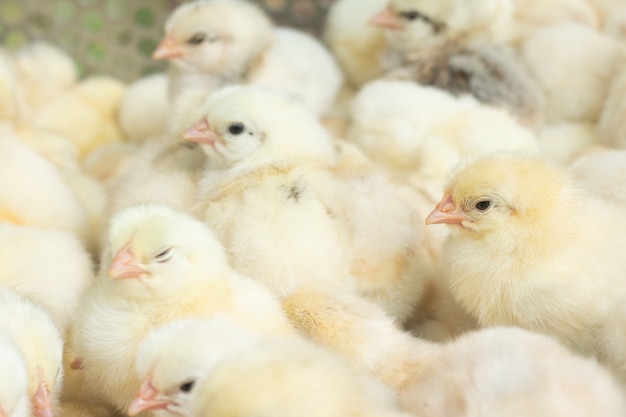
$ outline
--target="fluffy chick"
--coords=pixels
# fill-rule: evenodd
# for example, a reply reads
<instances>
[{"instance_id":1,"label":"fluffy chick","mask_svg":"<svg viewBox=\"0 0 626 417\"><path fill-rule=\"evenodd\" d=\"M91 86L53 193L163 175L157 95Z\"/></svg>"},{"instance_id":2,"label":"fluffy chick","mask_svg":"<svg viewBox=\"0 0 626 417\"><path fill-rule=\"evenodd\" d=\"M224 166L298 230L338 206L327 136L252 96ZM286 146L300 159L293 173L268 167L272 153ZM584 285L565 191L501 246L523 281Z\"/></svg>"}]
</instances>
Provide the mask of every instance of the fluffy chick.
<instances>
[{"instance_id":1,"label":"fluffy chick","mask_svg":"<svg viewBox=\"0 0 626 417\"><path fill-rule=\"evenodd\" d=\"M183 135L186 140L200 143L208 155L209 167L199 185L198 203L193 211L216 231L227 248L235 268L262 281L282 298L302 285L316 283L323 288L342 286L345 290L354 291L378 303L391 315L401 320L410 314L422 291L422 233L413 226L413 211L384 177L365 172L335 171L339 158L332 141L313 113L296 98L282 91L257 86L227 87L207 100L202 118Z\"/></svg>"},{"instance_id":2,"label":"fluffy chick","mask_svg":"<svg viewBox=\"0 0 626 417\"><path fill-rule=\"evenodd\" d=\"M393 392L383 385L363 374L332 353L305 340L294 338L279 340L269 340L222 361L215 366L200 386L193 402L191 415L195 417L241 417L253 415L270 415L280 417L295 417L305 414L311 417L361 416L366 417L407 417L406 413L401 412Z\"/></svg>"},{"instance_id":3,"label":"fluffy chick","mask_svg":"<svg viewBox=\"0 0 626 417\"><path fill-rule=\"evenodd\" d=\"M180 93L189 89L212 89L230 84L260 84L284 88L301 96L313 112L319 115L329 111L341 84L342 78L341 72L334 59L321 43L309 35L292 29L276 28L260 7L250 2L238 0L199 0L177 7L167 21L165 26L166 36L152 56L157 59L169 59L173 65L170 80L170 95L173 99Z\"/></svg>"},{"instance_id":4,"label":"fluffy chick","mask_svg":"<svg viewBox=\"0 0 626 417\"><path fill-rule=\"evenodd\" d=\"M610 307L625 291L623 277L626 270L626 261L621 254L625 243L626 223L620 219L624 208L609 204L597 198L589 198L590 193L580 188L564 169L535 154L499 153L461 163L451 174L440 202L425 220L427 224L445 223L450 225L450 235L442 250L442 262L447 271L452 293L461 306L477 319L481 326L514 325L555 336L579 352L593 353L594 330L606 319Z\"/></svg>"},{"instance_id":5,"label":"fluffy chick","mask_svg":"<svg viewBox=\"0 0 626 417\"><path fill-rule=\"evenodd\" d=\"M28 377L26 364L23 356L18 346L2 331L0 331L0 368L3 372L0 376L0 415L7 417L30 417L29 405L29 401L27 393L28 387Z\"/></svg>"},{"instance_id":6,"label":"fluffy chick","mask_svg":"<svg viewBox=\"0 0 626 417\"><path fill-rule=\"evenodd\" d=\"M186 317L207 317L220 313L227 314L238 322L264 333L279 334L290 332L292 328L276 300L269 291L259 284L234 272L226 261L226 255L220 243L206 226L190 216L158 204L146 204L127 208L114 216L109 231L109 243L102 259L99 281L86 294L81 303L73 329L71 347L77 356L80 369L74 371L98 397L125 413L140 383L134 371L135 358L139 345L148 332L158 326L176 319Z\"/></svg>"},{"instance_id":7,"label":"fluffy chick","mask_svg":"<svg viewBox=\"0 0 626 417\"><path fill-rule=\"evenodd\" d=\"M149 410L158 417L190 416L189 407L198 386L210 372L213 367L222 360L256 344L260 339L260 335L239 325L227 317L217 316L206 320L192 319L181 319L159 327L146 336L137 353L136 369L138 377L143 382L128 410L130 416Z\"/></svg>"},{"instance_id":8,"label":"fluffy chick","mask_svg":"<svg viewBox=\"0 0 626 417\"><path fill-rule=\"evenodd\" d=\"M0 284L11 288L37 302L48 309L60 330L65 333L74 317L74 312L83 293L93 281L93 268L90 256L80 241L72 234L63 230L46 229L15 225L8 223L0 223L0 245L3 249L0 253Z\"/></svg>"},{"instance_id":9,"label":"fluffy chick","mask_svg":"<svg viewBox=\"0 0 626 417\"><path fill-rule=\"evenodd\" d=\"M10 289L2 287L0 291L0 330L12 340L21 352L26 363L28 382L27 394L30 401L30 409L33 417L52 417L60 396L63 373L62 363L63 347L63 339L57 327L47 312L43 308ZM5 377L4 367L1 375Z\"/></svg>"},{"instance_id":10,"label":"fluffy chick","mask_svg":"<svg viewBox=\"0 0 626 417\"><path fill-rule=\"evenodd\" d=\"M595 360L575 355L552 338L518 328L495 327L467 334L441 347L437 356L426 366L420 379L401 396L401 402L405 409L414 415L426 417L447 416L556 416L581 417L596 414L615 417L624 415L626 407L622 390L607 370L599 365Z\"/></svg>"}]
</instances>

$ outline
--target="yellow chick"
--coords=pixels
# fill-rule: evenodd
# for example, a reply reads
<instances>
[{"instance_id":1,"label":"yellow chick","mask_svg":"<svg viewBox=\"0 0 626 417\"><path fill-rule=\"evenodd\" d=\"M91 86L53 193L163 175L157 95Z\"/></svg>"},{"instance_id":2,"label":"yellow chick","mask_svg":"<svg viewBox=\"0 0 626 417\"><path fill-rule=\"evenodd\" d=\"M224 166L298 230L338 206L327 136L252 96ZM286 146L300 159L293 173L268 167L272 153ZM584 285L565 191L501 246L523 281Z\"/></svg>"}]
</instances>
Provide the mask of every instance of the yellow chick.
<instances>
[{"instance_id":1,"label":"yellow chick","mask_svg":"<svg viewBox=\"0 0 626 417\"><path fill-rule=\"evenodd\" d=\"M150 410L154 416L164 417L190 416L189 407L198 386L210 372L213 367L222 360L256 344L260 339L260 334L245 328L225 316L216 316L209 319L180 319L155 329L144 339L137 353L136 368L137 374L142 383L128 410L130 416Z\"/></svg>"},{"instance_id":2,"label":"yellow chick","mask_svg":"<svg viewBox=\"0 0 626 417\"><path fill-rule=\"evenodd\" d=\"M311 417L332 417L351 416L374 417L409 417L398 406L397 398L389 388L363 374L335 355L314 344L298 338L285 338L263 342L217 364L198 387L191 408L191 417L240 417L256 415L270 415L278 417L296 417L304 415Z\"/></svg>"},{"instance_id":3,"label":"yellow chick","mask_svg":"<svg viewBox=\"0 0 626 417\"><path fill-rule=\"evenodd\" d=\"M18 346L2 331L0 331L0 368L2 372L0 376L0 415L7 417L30 417L29 400L27 393L28 389L28 380L27 367L22 354Z\"/></svg>"},{"instance_id":4,"label":"yellow chick","mask_svg":"<svg viewBox=\"0 0 626 417\"><path fill-rule=\"evenodd\" d=\"M447 272L451 291L457 302L483 326L514 325L557 337L568 346L585 353L594 353L594 330L605 321L611 305L625 292L623 277L626 272L626 259L621 255L626 234L626 222L621 220L623 208L606 202L581 189L564 169L535 154L497 153L462 163L452 171L441 201L425 220L427 224L450 224L450 234L442 250L442 262Z\"/></svg>"},{"instance_id":5,"label":"yellow chick","mask_svg":"<svg viewBox=\"0 0 626 417\"><path fill-rule=\"evenodd\" d=\"M53 417L55 407L59 400L63 375L62 361L63 349L63 339L57 327L47 312L43 308L10 289L2 287L0 291L0 331L9 337L20 350L26 363L28 382L28 395L32 417ZM5 369L3 368L1 377L5 378Z\"/></svg>"},{"instance_id":6,"label":"yellow chick","mask_svg":"<svg viewBox=\"0 0 626 417\"><path fill-rule=\"evenodd\" d=\"M501 416L520 417L534 416L583 417L593 415L612 417L623 416L626 411L623 391L605 368L592 359L584 358L574 354L550 337L518 328L493 327L464 335L442 346L438 355L426 365L419 380L404 392L401 397L402 406L413 415L427 417L451 416L460 417L478 416L491 417Z\"/></svg>"},{"instance_id":7,"label":"yellow chick","mask_svg":"<svg viewBox=\"0 0 626 417\"><path fill-rule=\"evenodd\" d=\"M258 84L283 88L301 96L314 113L321 115L329 111L342 84L342 74L333 57L318 40L303 32L286 28L275 28L267 15L255 3L238 0L198 0L180 5L170 16L165 25L166 35L152 55L156 59L167 59L171 61L170 88L170 97L174 99L182 92L191 89L212 89L231 84Z\"/></svg>"},{"instance_id":8,"label":"yellow chick","mask_svg":"<svg viewBox=\"0 0 626 417\"><path fill-rule=\"evenodd\" d=\"M134 371L136 353L143 338L156 327L182 317L209 317L216 314L227 314L238 322L264 333L273 334L289 333L293 331L278 302L270 292L260 284L233 271L227 262L224 250L214 235L204 224L188 215L176 211L164 205L144 204L125 209L113 217L109 231L109 241L102 259L99 280L85 295L77 312L70 341L76 360L71 358L74 376L85 381L83 385L91 391L93 396L114 407L120 412L126 412L140 383Z\"/></svg>"}]
</instances>

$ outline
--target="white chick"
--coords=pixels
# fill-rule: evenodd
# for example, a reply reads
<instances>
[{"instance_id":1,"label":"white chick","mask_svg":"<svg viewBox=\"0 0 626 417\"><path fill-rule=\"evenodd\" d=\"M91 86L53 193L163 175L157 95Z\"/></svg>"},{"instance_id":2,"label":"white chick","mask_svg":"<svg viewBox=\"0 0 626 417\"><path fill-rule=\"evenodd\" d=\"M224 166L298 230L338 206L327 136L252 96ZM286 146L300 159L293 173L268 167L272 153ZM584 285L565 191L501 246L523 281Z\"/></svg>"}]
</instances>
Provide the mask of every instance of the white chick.
<instances>
[{"instance_id":1,"label":"white chick","mask_svg":"<svg viewBox=\"0 0 626 417\"><path fill-rule=\"evenodd\" d=\"M155 417L190 416L189 407L197 388L213 367L222 360L258 343L260 335L239 325L226 316L216 316L209 319L180 319L155 329L144 339L137 353L136 369L141 385L127 413L131 416L150 410Z\"/></svg>"},{"instance_id":2,"label":"white chick","mask_svg":"<svg viewBox=\"0 0 626 417\"><path fill-rule=\"evenodd\" d=\"M291 333L292 329L278 302L266 288L254 281L238 274L228 266L223 248L212 232L204 225L190 216L176 211L164 205L146 204L131 207L115 215L111 222L108 246L102 260L99 280L85 295L77 313L72 333L71 348L75 355L73 375L84 379L84 384L107 404L113 406L120 412L126 412L140 383L134 371L135 358L139 345L148 332L158 326L182 317L209 317L216 314L227 314L238 322L264 333L273 334Z\"/></svg>"},{"instance_id":3,"label":"white chick","mask_svg":"<svg viewBox=\"0 0 626 417\"><path fill-rule=\"evenodd\" d=\"M589 192L608 201L616 203L626 207L626 150L621 150L607 149L588 153L577 158L569 165L570 170L579 181L580 186Z\"/></svg>"},{"instance_id":4,"label":"white chick","mask_svg":"<svg viewBox=\"0 0 626 417\"><path fill-rule=\"evenodd\" d=\"M63 374L62 370L63 339L58 329L49 315L45 310L12 290L2 287L0 291L0 331L9 337L21 351L26 364L28 380L28 397L30 401L30 409L33 417L52 417L59 398ZM4 367L1 376L5 377Z\"/></svg>"},{"instance_id":5,"label":"white chick","mask_svg":"<svg viewBox=\"0 0 626 417\"><path fill-rule=\"evenodd\" d=\"M574 24L565 24L550 27L537 31L525 41L521 48L522 57L530 72L542 86L546 97L546 122L557 122L562 121L596 123L598 119L612 79L623 59L623 50L618 41L586 26Z\"/></svg>"},{"instance_id":6,"label":"white chick","mask_svg":"<svg viewBox=\"0 0 626 417\"><path fill-rule=\"evenodd\" d=\"M481 326L514 325L557 337L565 344L583 353L594 353L594 330L605 321L610 308L625 292L623 277L626 272L626 260L622 255L626 233L626 223L622 219L623 208L606 202L580 187L565 169L535 154L498 153L462 163L452 171L446 186L443 198L426 219L427 224L450 224L450 234L442 250L442 263L446 269L453 296L466 311L476 318Z\"/></svg>"},{"instance_id":7,"label":"white chick","mask_svg":"<svg viewBox=\"0 0 626 417\"><path fill-rule=\"evenodd\" d=\"M623 391L605 368L601 367L595 360L581 357L572 353L552 338L518 328L494 327L464 335L440 348L439 355L426 365L420 378L401 395L402 406L413 415L427 417L452 416L458 417L481 416L486 417L505 416L516 417L537 416L582 417L596 414L609 417L623 416L626 410Z\"/></svg>"},{"instance_id":8,"label":"white chick","mask_svg":"<svg viewBox=\"0 0 626 417\"><path fill-rule=\"evenodd\" d=\"M140 142L158 137L167 132L167 123L169 106L168 91L168 76L163 73L155 73L136 80L127 87L119 104L117 117L121 131L128 140L134 142Z\"/></svg>"},{"instance_id":9,"label":"white chick","mask_svg":"<svg viewBox=\"0 0 626 417\"><path fill-rule=\"evenodd\" d=\"M64 333L69 328L82 293L92 284L94 275L92 262L89 254L78 239L72 234L64 230L45 229L25 226L19 226L8 223L0 223L0 245L3 249L0 253L0 285L12 288L48 309L58 327Z\"/></svg>"},{"instance_id":10,"label":"white chick","mask_svg":"<svg viewBox=\"0 0 626 417\"><path fill-rule=\"evenodd\" d=\"M404 321L419 301L423 283L420 273L423 267L421 229L413 226L413 211L385 178L372 173L346 170L337 173L338 155L331 140L312 112L295 97L281 91L257 86L228 87L213 95L204 106L204 116L182 136L187 140L200 143L208 157L208 167L199 187L198 202L193 212L214 229L228 250L235 268L262 281L281 298L305 284L315 283L324 288L339 286L373 300L392 316Z\"/></svg>"},{"instance_id":11,"label":"white chick","mask_svg":"<svg viewBox=\"0 0 626 417\"><path fill-rule=\"evenodd\" d=\"M34 117L34 122L37 126L48 129L65 137L76 145L82 158L101 145L122 141L123 136L117 123L117 109L125 90L125 85L120 81L110 77L100 76L92 76L81 81L65 92L55 97L39 110Z\"/></svg>"},{"instance_id":12,"label":"white chick","mask_svg":"<svg viewBox=\"0 0 626 417\"><path fill-rule=\"evenodd\" d=\"M80 237L85 237L88 233L88 220L83 206L65 182L58 170L42 156L30 149L18 139L14 131L7 126L0 126L0 219L13 223L18 224L49 228L59 228L71 231ZM38 181L31 181L34 177Z\"/></svg>"},{"instance_id":13,"label":"white chick","mask_svg":"<svg viewBox=\"0 0 626 417\"><path fill-rule=\"evenodd\" d=\"M339 90L342 80L342 74L333 57L321 43L308 34L287 28L275 28L262 9L253 3L239 0L199 0L178 6L167 20L165 27L166 35L152 56L156 59L169 59L172 64L172 72L169 80L172 99L184 90L213 89L230 84L258 84L284 88L301 96L314 113L321 115L329 111Z\"/></svg>"},{"instance_id":14,"label":"white chick","mask_svg":"<svg viewBox=\"0 0 626 417\"><path fill-rule=\"evenodd\" d=\"M198 387L191 411L192 417L242 417L254 415L270 415L278 417L296 417L304 415L315 417L361 416L366 417L408 417L401 411L394 393L385 386L363 374L332 353L305 340L293 338L263 342L217 364Z\"/></svg>"},{"instance_id":15,"label":"white chick","mask_svg":"<svg viewBox=\"0 0 626 417\"><path fill-rule=\"evenodd\" d=\"M436 201L448 170L464 157L500 150L527 149L537 149L538 145L532 131L521 126L505 111L482 105L470 97L456 98L445 92L431 87L420 86L408 81L377 80L364 86L352 101L351 110L352 123L347 136L361 148L367 155L407 181Z\"/></svg>"},{"instance_id":16,"label":"white chick","mask_svg":"<svg viewBox=\"0 0 626 417\"><path fill-rule=\"evenodd\" d=\"M0 376L0 414L4 417L30 417L28 394L28 377L26 364L18 346L2 331L0 331L0 369L2 369Z\"/></svg>"}]
</instances>

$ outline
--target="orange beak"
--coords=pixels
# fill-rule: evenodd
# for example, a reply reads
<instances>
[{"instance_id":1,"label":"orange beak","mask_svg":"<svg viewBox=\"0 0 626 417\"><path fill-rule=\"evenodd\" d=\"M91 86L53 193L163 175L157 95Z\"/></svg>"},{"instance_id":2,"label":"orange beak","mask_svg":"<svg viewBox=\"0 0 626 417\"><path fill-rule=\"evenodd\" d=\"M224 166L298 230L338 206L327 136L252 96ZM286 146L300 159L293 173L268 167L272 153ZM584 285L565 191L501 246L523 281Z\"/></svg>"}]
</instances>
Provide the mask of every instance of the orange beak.
<instances>
[{"instance_id":1,"label":"orange beak","mask_svg":"<svg viewBox=\"0 0 626 417\"><path fill-rule=\"evenodd\" d=\"M401 23L397 15L395 14L390 5L389 5L374 16L369 21L370 25L386 29L396 30L400 30L402 27Z\"/></svg>"},{"instance_id":2,"label":"orange beak","mask_svg":"<svg viewBox=\"0 0 626 417\"><path fill-rule=\"evenodd\" d=\"M54 403L51 395L49 390L42 377L40 375L40 382L36 393L32 396L31 401L33 413L34 417L54 417Z\"/></svg>"},{"instance_id":3,"label":"orange beak","mask_svg":"<svg viewBox=\"0 0 626 417\"><path fill-rule=\"evenodd\" d=\"M129 416L133 416L139 413L150 410L163 409L172 404L171 400L163 400L157 398L159 393L151 383L150 376L146 376L138 392L127 410Z\"/></svg>"},{"instance_id":4,"label":"orange beak","mask_svg":"<svg viewBox=\"0 0 626 417\"><path fill-rule=\"evenodd\" d=\"M189 129L183 133L182 137L185 141L209 144L209 145L214 146L217 141L224 144L224 140L219 135L214 132L208 122L203 118L198 121Z\"/></svg>"},{"instance_id":5,"label":"orange beak","mask_svg":"<svg viewBox=\"0 0 626 417\"><path fill-rule=\"evenodd\" d=\"M134 256L130 248L129 243L121 249L113 259L107 275L112 279L137 278L143 274L148 274L149 272L135 263L136 261Z\"/></svg>"},{"instance_id":6,"label":"orange beak","mask_svg":"<svg viewBox=\"0 0 626 417\"><path fill-rule=\"evenodd\" d=\"M151 57L155 60L171 59L181 57L184 55L184 51L179 44L175 41L171 35L166 35L161 41L153 53Z\"/></svg>"},{"instance_id":7,"label":"orange beak","mask_svg":"<svg viewBox=\"0 0 626 417\"><path fill-rule=\"evenodd\" d=\"M450 194L449 193L444 195L444 196L433 211L426 217L425 221L426 225L435 224L456 224L461 225L463 221L469 220L465 216L457 211Z\"/></svg>"}]
</instances>

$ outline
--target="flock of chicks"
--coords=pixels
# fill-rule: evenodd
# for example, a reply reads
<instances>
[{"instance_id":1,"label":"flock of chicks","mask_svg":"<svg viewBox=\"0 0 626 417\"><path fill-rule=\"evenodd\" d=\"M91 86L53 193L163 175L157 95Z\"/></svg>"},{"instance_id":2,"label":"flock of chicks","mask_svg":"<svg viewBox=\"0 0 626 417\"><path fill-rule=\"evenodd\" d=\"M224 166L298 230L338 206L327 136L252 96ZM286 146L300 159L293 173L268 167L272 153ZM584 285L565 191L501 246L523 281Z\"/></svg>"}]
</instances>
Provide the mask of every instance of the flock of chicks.
<instances>
[{"instance_id":1,"label":"flock of chicks","mask_svg":"<svg viewBox=\"0 0 626 417\"><path fill-rule=\"evenodd\" d=\"M259 6L243 0L195 0L173 10L153 58L170 60L169 73L150 75L127 86L104 75L78 80L74 63L62 50L41 42L0 56L0 417L87 417L153 415L157 417L260 417L557 416L626 416L626 240L626 125L626 7L621 0L336 0L329 10L323 42L293 29L275 27Z\"/></svg>"}]
</instances>

